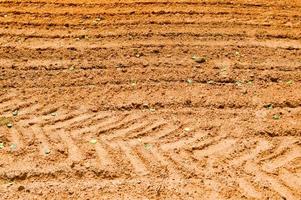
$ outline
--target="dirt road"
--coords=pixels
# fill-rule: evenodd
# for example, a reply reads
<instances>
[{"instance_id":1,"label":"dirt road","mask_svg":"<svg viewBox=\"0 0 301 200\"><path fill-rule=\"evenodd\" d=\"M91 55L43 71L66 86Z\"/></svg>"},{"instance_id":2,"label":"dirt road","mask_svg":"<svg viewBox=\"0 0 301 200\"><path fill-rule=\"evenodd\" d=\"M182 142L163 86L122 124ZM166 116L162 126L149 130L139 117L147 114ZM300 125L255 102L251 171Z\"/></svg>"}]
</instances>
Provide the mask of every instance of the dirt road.
<instances>
[{"instance_id":1,"label":"dirt road","mask_svg":"<svg viewBox=\"0 0 301 200\"><path fill-rule=\"evenodd\" d=\"M212 0L201 1L181 0L101 0L0 0L0 199L213 199L301 199L301 1L250 0L224 1Z\"/></svg>"}]
</instances>

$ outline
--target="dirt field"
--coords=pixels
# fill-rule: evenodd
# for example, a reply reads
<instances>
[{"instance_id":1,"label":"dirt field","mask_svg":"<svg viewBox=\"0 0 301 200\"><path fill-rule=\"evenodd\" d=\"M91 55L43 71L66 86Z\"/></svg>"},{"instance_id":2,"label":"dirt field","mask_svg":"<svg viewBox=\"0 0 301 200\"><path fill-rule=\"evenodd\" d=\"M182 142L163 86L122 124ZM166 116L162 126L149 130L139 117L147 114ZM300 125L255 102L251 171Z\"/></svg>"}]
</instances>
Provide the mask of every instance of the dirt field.
<instances>
[{"instance_id":1,"label":"dirt field","mask_svg":"<svg viewBox=\"0 0 301 200\"><path fill-rule=\"evenodd\" d=\"M301 0L274 0L210 0L202 1L180 0L89 0L0 0L0 199L203 199L301 199Z\"/></svg>"}]
</instances>

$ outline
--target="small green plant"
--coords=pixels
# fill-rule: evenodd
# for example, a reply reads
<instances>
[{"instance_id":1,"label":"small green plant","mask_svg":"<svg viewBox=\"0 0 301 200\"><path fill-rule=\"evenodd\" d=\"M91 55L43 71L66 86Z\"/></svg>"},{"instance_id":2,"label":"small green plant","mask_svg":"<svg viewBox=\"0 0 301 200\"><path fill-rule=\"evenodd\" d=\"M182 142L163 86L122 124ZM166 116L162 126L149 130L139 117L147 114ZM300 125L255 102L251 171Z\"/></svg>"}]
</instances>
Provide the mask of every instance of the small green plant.
<instances>
[{"instance_id":1,"label":"small green plant","mask_svg":"<svg viewBox=\"0 0 301 200\"><path fill-rule=\"evenodd\" d=\"M137 85L137 81L135 80L131 80L130 83L132 87L135 87Z\"/></svg>"},{"instance_id":2,"label":"small green plant","mask_svg":"<svg viewBox=\"0 0 301 200\"><path fill-rule=\"evenodd\" d=\"M187 79L187 82L190 84L194 83L193 82L193 80L191 79Z\"/></svg>"},{"instance_id":3,"label":"small green plant","mask_svg":"<svg viewBox=\"0 0 301 200\"><path fill-rule=\"evenodd\" d=\"M293 80L289 80L286 82L288 85L291 85L295 82Z\"/></svg>"},{"instance_id":4,"label":"small green plant","mask_svg":"<svg viewBox=\"0 0 301 200\"><path fill-rule=\"evenodd\" d=\"M152 145L148 143L145 143L144 146L145 149L148 150L152 148Z\"/></svg>"},{"instance_id":5,"label":"small green plant","mask_svg":"<svg viewBox=\"0 0 301 200\"><path fill-rule=\"evenodd\" d=\"M281 118L280 114L276 114L274 115L273 116L274 121L275 120L279 120Z\"/></svg>"},{"instance_id":6,"label":"small green plant","mask_svg":"<svg viewBox=\"0 0 301 200\"><path fill-rule=\"evenodd\" d=\"M95 139L91 139L90 142L92 144L96 144L97 142L97 140Z\"/></svg>"},{"instance_id":7,"label":"small green plant","mask_svg":"<svg viewBox=\"0 0 301 200\"><path fill-rule=\"evenodd\" d=\"M238 87L242 86L243 83L242 82L238 80L238 81L235 82L235 83Z\"/></svg>"}]
</instances>

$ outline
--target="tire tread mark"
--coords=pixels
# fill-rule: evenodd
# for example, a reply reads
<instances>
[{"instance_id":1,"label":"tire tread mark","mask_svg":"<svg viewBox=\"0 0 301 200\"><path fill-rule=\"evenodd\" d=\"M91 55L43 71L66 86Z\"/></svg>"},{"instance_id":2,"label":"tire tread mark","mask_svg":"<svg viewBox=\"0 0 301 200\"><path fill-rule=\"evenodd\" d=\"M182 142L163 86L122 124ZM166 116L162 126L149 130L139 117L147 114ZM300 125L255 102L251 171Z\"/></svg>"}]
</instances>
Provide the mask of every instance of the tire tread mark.
<instances>
[{"instance_id":1,"label":"tire tread mark","mask_svg":"<svg viewBox=\"0 0 301 200\"><path fill-rule=\"evenodd\" d=\"M75 130L72 131L73 133L78 135L83 134L94 132L98 132L98 130L103 128L103 130L105 126L106 127L111 126L119 122L123 119L124 119L124 116L120 118L121 117L111 116L107 118L104 118L104 120L93 125L86 127L85 127Z\"/></svg>"},{"instance_id":2,"label":"tire tread mark","mask_svg":"<svg viewBox=\"0 0 301 200\"><path fill-rule=\"evenodd\" d=\"M34 134L35 138L37 138L37 139L40 143L40 154L45 156L45 151L51 151L49 144L47 140L47 136L46 138L45 133L43 129L37 125L33 125L32 127L31 125L31 128Z\"/></svg>"},{"instance_id":3,"label":"tire tread mark","mask_svg":"<svg viewBox=\"0 0 301 200\"><path fill-rule=\"evenodd\" d=\"M191 137L190 137L176 141L176 142L162 144L161 147L161 149L165 151L173 149L178 149L183 148L183 147L195 142L201 140L209 134L207 132L203 132L201 133L196 133Z\"/></svg>"},{"instance_id":4,"label":"tire tread mark","mask_svg":"<svg viewBox=\"0 0 301 200\"><path fill-rule=\"evenodd\" d=\"M300 158L301 156L301 148L298 148L298 146L292 146L290 151L285 153L284 155L281 155L274 159L267 162L263 164L262 169L267 172L271 173L275 170L286 165L287 164L297 158Z\"/></svg>"},{"instance_id":5,"label":"tire tread mark","mask_svg":"<svg viewBox=\"0 0 301 200\"><path fill-rule=\"evenodd\" d=\"M11 138L12 143L16 145L16 150L19 150L23 148L24 146L23 139L22 141L21 135L17 129L15 128L17 127L13 127L8 130L10 132Z\"/></svg>"},{"instance_id":6,"label":"tire tread mark","mask_svg":"<svg viewBox=\"0 0 301 200\"><path fill-rule=\"evenodd\" d=\"M251 198L260 199L262 199L262 194L255 189L255 187L248 181L244 179L246 178L239 178L237 181L239 186L245 195L246 195Z\"/></svg>"},{"instance_id":7,"label":"tire tread mark","mask_svg":"<svg viewBox=\"0 0 301 200\"><path fill-rule=\"evenodd\" d=\"M237 140L238 139L226 138L221 140L216 144L217 143L215 143L205 147L205 149L199 150L194 151L194 156L198 159L202 159L207 156L219 154L223 153L228 149L232 147L236 144Z\"/></svg>"},{"instance_id":8,"label":"tire tread mark","mask_svg":"<svg viewBox=\"0 0 301 200\"><path fill-rule=\"evenodd\" d=\"M100 161L100 167L106 170L112 170L115 165L115 164L112 159L111 159L107 150L106 145L104 142L100 141L95 144L95 149L97 154Z\"/></svg>"},{"instance_id":9,"label":"tire tread mark","mask_svg":"<svg viewBox=\"0 0 301 200\"><path fill-rule=\"evenodd\" d=\"M65 131L61 129L62 130L58 130L58 133L65 145L67 146L68 150L68 156L71 161L77 162L82 160L83 158L83 156L79 148L75 143L70 134L70 132L65 132Z\"/></svg>"},{"instance_id":10,"label":"tire tread mark","mask_svg":"<svg viewBox=\"0 0 301 200\"><path fill-rule=\"evenodd\" d=\"M177 179L179 179L183 177L182 174L171 161L166 158L165 157L162 153L163 153L161 149L158 147L154 146L148 150L150 151L150 152L154 158L154 160L157 160L162 166L166 167L169 172L170 177Z\"/></svg>"},{"instance_id":11,"label":"tire tread mark","mask_svg":"<svg viewBox=\"0 0 301 200\"><path fill-rule=\"evenodd\" d=\"M161 121L156 121L149 124L142 130L138 132L132 134L127 138L132 139L140 138L144 137L149 133L155 130L155 129L159 129L160 128L164 125L166 124L166 122L159 120Z\"/></svg>"},{"instance_id":12,"label":"tire tread mark","mask_svg":"<svg viewBox=\"0 0 301 200\"><path fill-rule=\"evenodd\" d=\"M124 153L126 157L127 157L131 164L133 168L137 175L144 176L150 173L148 171L144 164L136 154L134 153L133 152L132 148L125 142L120 142L118 143L120 148Z\"/></svg>"},{"instance_id":13,"label":"tire tread mark","mask_svg":"<svg viewBox=\"0 0 301 200\"><path fill-rule=\"evenodd\" d=\"M246 171L254 176L256 181L261 184L265 186L268 184L268 187L276 192L283 197L284 197L287 199L295 200L299 199L285 186L279 181L275 178L266 174L267 173L262 172L256 164L252 162L252 163L248 161L245 166L245 169Z\"/></svg>"},{"instance_id":14,"label":"tire tread mark","mask_svg":"<svg viewBox=\"0 0 301 200\"><path fill-rule=\"evenodd\" d=\"M132 132L134 132L138 131L142 129L142 131L145 127L151 123L146 120L142 120L144 121L140 121L134 122L134 124L129 125L127 128L115 130L113 134L111 135L106 136L106 139L109 140L123 139L128 136L131 135Z\"/></svg>"},{"instance_id":15,"label":"tire tread mark","mask_svg":"<svg viewBox=\"0 0 301 200\"><path fill-rule=\"evenodd\" d=\"M230 161L230 165L234 165L236 166L240 165L245 162L249 160L255 159L258 155L264 151L268 150L272 148L272 146L268 141L264 140L260 140L255 148L240 156L235 158Z\"/></svg>"},{"instance_id":16,"label":"tire tread mark","mask_svg":"<svg viewBox=\"0 0 301 200\"><path fill-rule=\"evenodd\" d=\"M281 182L284 182L288 187L292 188L296 191L298 191L300 196L301 196L301 190L300 192L301 184L301 177L298 176L293 174L286 169L284 168L283 167L280 171L279 175L279 179L283 181Z\"/></svg>"},{"instance_id":17,"label":"tire tread mark","mask_svg":"<svg viewBox=\"0 0 301 200\"><path fill-rule=\"evenodd\" d=\"M95 116L94 114L82 113L74 117L67 120L68 121L63 121L55 123L53 126L51 126L50 130L59 129L67 129L72 125L77 123L81 123L94 117Z\"/></svg>"}]
</instances>

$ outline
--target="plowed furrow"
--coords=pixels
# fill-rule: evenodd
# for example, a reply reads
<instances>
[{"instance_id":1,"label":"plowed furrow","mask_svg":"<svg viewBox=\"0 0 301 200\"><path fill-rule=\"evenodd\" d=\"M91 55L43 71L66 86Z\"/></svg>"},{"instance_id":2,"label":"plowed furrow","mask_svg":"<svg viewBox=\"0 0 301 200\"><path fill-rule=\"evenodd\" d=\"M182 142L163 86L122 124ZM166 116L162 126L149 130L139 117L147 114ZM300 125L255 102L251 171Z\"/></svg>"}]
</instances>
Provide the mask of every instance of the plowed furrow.
<instances>
[{"instance_id":1,"label":"plowed furrow","mask_svg":"<svg viewBox=\"0 0 301 200\"><path fill-rule=\"evenodd\" d=\"M254 67L259 63L272 61L279 63L290 63L292 60L294 64L299 64L298 60L296 60L296 54L299 55L300 53L297 49L289 48L272 48L256 46L237 46L233 45L229 46L201 46L195 45L195 46L182 44L181 47L183 50L180 49L180 45L174 44L168 44L170 45L156 43L158 45L141 45L118 49L118 47L107 48L103 47L85 48L84 50L80 48L62 48L58 49L54 48L40 48L42 49L19 48L10 46L8 47L0 47L0 51L3 59L12 59L16 61L26 61L30 63L30 60L39 60L41 55L46 60L64 60L61 55L65 55L65 59L76 60L85 58L95 62L96 67L100 61L104 62L109 57L113 57L112 54L120 58L123 62L128 59L127 56L130 55L135 56L135 58L131 57L130 60L134 59L137 60L136 53L147 53L148 56L156 56L158 52L169 56L160 57L156 66L162 66L162 62L164 62L167 57L170 60L179 60L177 59L173 59L174 56L183 58L184 60L188 59L192 62L191 58L194 54L211 55L213 60L221 60L220 56L227 57L244 62L250 62L249 60L256 59L258 63L253 65ZM241 56L234 55L237 50ZM248 54L251 50L254 54ZM185 54L186 51L189 55ZM284 53L286 56L283 58ZM81 64L85 65L86 63Z\"/></svg>"},{"instance_id":2,"label":"plowed furrow","mask_svg":"<svg viewBox=\"0 0 301 200\"><path fill-rule=\"evenodd\" d=\"M147 36L139 38L139 41L126 41L124 37L124 39L117 38L113 41L107 41L102 43L102 45L96 44L92 41L87 40L85 41L76 41L69 39L59 40L61 39L48 39L43 40L43 44L41 44L41 39L29 39L22 43L18 45L20 49L21 48L26 48L36 50L49 50L51 49L56 50L69 48L88 49L97 49L120 48L130 48L153 47L160 47L164 46L173 47L219 47L223 46L225 47L236 46L253 48L254 47L262 47L273 50L278 49L287 49L300 50L301 48L300 42L297 40L287 40L285 41L277 39L269 40L254 40L250 38L237 37L233 36L227 41L222 40L222 38L205 37L201 39L196 37L190 36L183 36L179 35L181 36L176 36L171 39L169 37L171 36L155 36L154 38L150 38ZM1 43L6 42L6 48L14 48L15 46L14 41L10 38L1 37L0 40ZM188 40L188 41L179 43L178 40ZM71 45L69 44L74 43Z\"/></svg>"},{"instance_id":3,"label":"plowed furrow","mask_svg":"<svg viewBox=\"0 0 301 200\"><path fill-rule=\"evenodd\" d=\"M143 10L139 9L141 5L135 4L130 7L118 7L114 6L110 7L105 7L103 6L95 8L69 7L64 8L58 7L52 7L51 9L43 6L38 8L34 6L30 7L23 6L17 7L19 6L9 7L0 7L3 12L12 12L10 13L18 12L37 13L41 14L45 13L52 14L63 14L67 15L68 13L73 14L83 14L88 15L108 13L111 14L117 13L121 13L125 15L130 15L135 13L158 12L162 14L167 12L177 14L175 13L188 12L192 13L199 12L197 13L215 10L217 12L225 14L234 12L235 13L242 13L246 14L250 13L257 14L262 14L267 9L259 8L249 8L247 7L239 9L232 7L234 6L228 7L224 7L213 5L209 5L211 6L197 4L193 5L187 5L180 7L175 4L165 5L161 5L158 3L151 5L144 5ZM285 10L276 10L277 15L296 16L300 17L298 15L297 9L289 9ZM50 9L53 12L49 12Z\"/></svg>"},{"instance_id":4,"label":"plowed furrow","mask_svg":"<svg viewBox=\"0 0 301 200\"><path fill-rule=\"evenodd\" d=\"M254 28L257 30L264 30L262 31L272 30L278 27L281 27L281 31L287 31L293 30L298 31L300 27L298 24L298 19L293 20L294 24L295 25L285 24L286 17L282 17L280 16L272 21L266 23L266 17L264 16L256 18L246 18L240 15L235 21L224 15L203 14L201 18L199 14L192 15L183 13L175 16L171 14L169 16L170 20L162 20L159 15L152 14L152 16L146 18L145 15L139 15L132 19L124 20L124 16L116 16L114 20L119 22L112 23L105 21L97 23L91 19L82 23L76 23L76 16L73 16L67 19L69 23L62 23L60 18L50 17L47 23L38 20L40 16L27 16L28 14L21 15L20 13L18 19L0 21L0 26L6 29L26 27L27 28L38 28L42 31L50 30L54 30L62 32L66 32L69 30L78 31L83 28L92 32L98 30L107 31L112 30L129 29L138 27L151 28L155 26L160 26L161 29L163 24L165 29L176 26L190 26L192 27L199 26L211 28L217 28L221 27L228 28ZM183 21L182 18L189 18L189 20ZM29 23L26 19L28 18L32 18ZM145 23L149 23L150 25L146 27ZM235 18L235 16L231 16L231 18ZM137 18L141 18L138 21Z\"/></svg>"},{"instance_id":5,"label":"plowed furrow","mask_svg":"<svg viewBox=\"0 0 301 200\"><path fill-rule=\"evenodd\" d=\"M164 36L175 37L185 37L189 36L194 37L226 37L231 38L231 37L235 38L238 37L249 38L254 34L243 34L239 31L233 30L235 31L227 31L216 29L212 29L212 33L200 33L200 31L196 32L189 32L185 31L177 32L166 32L162 31L159 33L154 32L150 33L146 31L144 32L127 32L128 38L133 38L154 37L160 37ZM53 32L51 35L47 34L39 35L40 34L35 34L15 33L11 31L4 33L0 31L0 36L5 38L9 37L21 39L23 38L42 39L68 39L72 38L77 39L85 37L91 39L112 39L126 35L125 33L118 33L117 31L113 34L107 33L91 35L80 34L78 35L69 35L57 34ZM295 32L292 34L286 32L282 34L278 32L277 34L272 33L268 33L256 36L260 39L272 39L283 38L295 40L299 40L301 37L299 38L300 32Z\"/></svg>"},{"instance_id":6,"label":"plowed furrow","mask_svg":"<svg viewBox=\"0 0 301 200\"><path fill-rule=\"evenodd\" d=\"M87 2L83 3L84 2L76 2L76 3L73 1L68 3L62 2L37 1L0 1L1 5L9 7L12 6L45 6L66 7L85 7L92 8L96 6L106 6L115 7L119 6L122 7L132 5L134 4L139 5L146 5L159 4L166 5L170 4L191 5L217 5L225 7L245 7L249 8L252 7L259 8L263 7L267 8L272 7L282 7L279 5L275 4L259 3L255 3L229 2L223 1L225 2L215 1L198 2L194 1L148 1L150 0L144 1L140 1L134 0L136 1L126 2L113 1L101 3L92 2L94 3Z\"/></svg>"}]
</instances>

